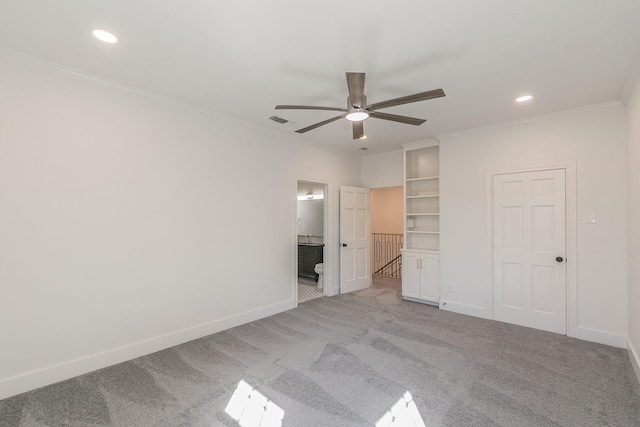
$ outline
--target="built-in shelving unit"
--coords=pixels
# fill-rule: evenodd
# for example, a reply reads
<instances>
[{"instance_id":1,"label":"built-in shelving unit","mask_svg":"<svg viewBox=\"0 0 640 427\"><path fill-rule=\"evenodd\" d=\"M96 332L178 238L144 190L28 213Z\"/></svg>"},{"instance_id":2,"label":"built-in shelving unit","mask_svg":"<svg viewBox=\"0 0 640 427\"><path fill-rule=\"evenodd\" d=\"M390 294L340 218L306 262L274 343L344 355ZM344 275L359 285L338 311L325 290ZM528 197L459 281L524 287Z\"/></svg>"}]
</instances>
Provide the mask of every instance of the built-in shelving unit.
<instances>
[{"instance_id":1,"label":"built-in shelving unit","mask_svg":"<svg viewBox=\"0 0 640 427\"><path fill-rule=\"evenodd\" d=\"M439 222L440 212L439 207L439 143L436 139L423 142L404 145L404 190L405 216L403 260L402 287L403 298L430 304L439 304L439 241L440 237Z\"/></svg>"},{"instance_id":2,"label":"built-in shelving unit","mask_svg":"<svg viewBox=\"0 0 640 427\"><path fill-rule=\"evenodd\" d=\"M405 248L409 249L435 251L439 251L439 147L436 141L429 141L421 143L406 145L404 151L405 181Z\"/></svg>"}]
</instances>

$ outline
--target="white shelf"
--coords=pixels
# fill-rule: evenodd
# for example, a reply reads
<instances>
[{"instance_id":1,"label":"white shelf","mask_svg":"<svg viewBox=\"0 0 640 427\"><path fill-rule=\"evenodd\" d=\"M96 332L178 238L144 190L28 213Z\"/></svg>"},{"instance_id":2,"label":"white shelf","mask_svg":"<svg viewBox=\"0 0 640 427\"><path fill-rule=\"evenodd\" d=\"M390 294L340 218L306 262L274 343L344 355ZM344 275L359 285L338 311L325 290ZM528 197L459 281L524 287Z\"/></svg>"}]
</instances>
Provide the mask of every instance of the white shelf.
<instances>
[{"instance_id":1,"label":"white shelf","mask_svg":"<svg viewBox=\"0 0 640 427\"><path fill-rule=\"evenodd\" d=\"M440 198L439 181L440 176L439 163L439 146L435 141L423 141L422 143L403 146L404 185L405 239L405 250L437 251L439 247ZM404 294L405 281L403 277L403 296Z\"/></svg>"},{"instance_id":2,"label":"white shelf","mask_svg":"<svg viewBox=\"0 0 640 427\"><path fill-rule=\"evenodd\" d=\"M430 180L434 180L439 179L439 176L431 176L429 177L425 177L411 178L407 178L406 181L409 182L421 181Z\"/></svg>"},{"instance_id":3,"label":"white shelf","mask_svg":"<svg viewBox=\"0 0 640 427\"><path fill-rule=\"evenodd\" d=\"M431 194L429 195L407 195L406 198L408 199L412 199L429 198L438 198L439 196L439 194Z\"/></svg>"}]
</instances>

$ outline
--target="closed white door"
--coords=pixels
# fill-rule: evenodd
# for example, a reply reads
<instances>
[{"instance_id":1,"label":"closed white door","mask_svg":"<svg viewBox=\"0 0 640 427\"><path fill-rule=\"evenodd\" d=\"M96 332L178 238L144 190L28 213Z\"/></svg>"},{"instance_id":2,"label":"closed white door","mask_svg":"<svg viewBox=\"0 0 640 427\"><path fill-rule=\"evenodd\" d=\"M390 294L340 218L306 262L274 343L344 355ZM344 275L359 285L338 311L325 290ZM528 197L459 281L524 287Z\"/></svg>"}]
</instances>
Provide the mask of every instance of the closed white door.
<instances>
[{"instance_id":1,"label":"closed white door","mask_svg":"<svg viewBox=\"0 0 640 427\"><path fill-rule=\"evenodd\" d=\"M566 335L566 268L565 199L565 169L539 171L497 175L493 176L494 316L497 320Z\"/></svg>"},{"instance_id":2,"label":"closed white door","mask_svg":"<svg viewBox=\"0 0 640 427\"><path fill-rule=\"evenodd\" d=\"M371 286L371 277L369 264L370 260L369 211L369 199L370 189L364 188L342 186L340 190L340 225L341 247L341 277L340 292L345 293L367 288Z\"/></svg>"}]
</instances>

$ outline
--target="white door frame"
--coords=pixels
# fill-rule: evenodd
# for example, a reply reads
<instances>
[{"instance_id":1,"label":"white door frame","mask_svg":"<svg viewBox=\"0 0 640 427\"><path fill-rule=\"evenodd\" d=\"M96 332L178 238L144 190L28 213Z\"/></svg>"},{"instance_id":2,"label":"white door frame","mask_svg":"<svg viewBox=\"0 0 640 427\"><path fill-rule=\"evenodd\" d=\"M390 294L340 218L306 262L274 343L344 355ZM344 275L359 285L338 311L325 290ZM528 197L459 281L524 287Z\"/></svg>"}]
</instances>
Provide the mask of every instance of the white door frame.
<instances>
[{"instance_id":1,"label":"white door frame","mask_svg":"<svg viewBox=\"0 0 640 427\"><path fill-rule=\"evenodd\" d=\"M492 320L494 316L494 276L493 267L494 263L493 238L493 179L494 175L561 169L565 170L566 223L566 263L567 281L566 285L567 291L567 337L577 337L577 248L577 192L576 161L568 161L560 164L534 167L525 167L517 169L485 169L485 208L486 276L485 280L486 286L486 300L487 314Z\"/></svg>"},{"instance_id":2,"label":"white door frame","mask_svg":"<svg viewBox=\"0 0 640 427\"><path fill-rule=\"evenodd\" d=\"M323 268L324 272L323 281L323 294L326 296L334 296L333 289L334 283L332 274L334 265L333 261L334 251L334 246L332 234L333 226L329 213L330 211L329 206L332 192L330 183L313 179L299 178L295 180L294 207L295 217L297 220L297 188L300 181L317 183L324 186L323 221L323 235L324 243ZM293 276L293 284L295 305L298 306L298 269L297 258L298 254L297 235L297 223L294 219L294 248L295 258Z\"/></svg>"}]
</instances>

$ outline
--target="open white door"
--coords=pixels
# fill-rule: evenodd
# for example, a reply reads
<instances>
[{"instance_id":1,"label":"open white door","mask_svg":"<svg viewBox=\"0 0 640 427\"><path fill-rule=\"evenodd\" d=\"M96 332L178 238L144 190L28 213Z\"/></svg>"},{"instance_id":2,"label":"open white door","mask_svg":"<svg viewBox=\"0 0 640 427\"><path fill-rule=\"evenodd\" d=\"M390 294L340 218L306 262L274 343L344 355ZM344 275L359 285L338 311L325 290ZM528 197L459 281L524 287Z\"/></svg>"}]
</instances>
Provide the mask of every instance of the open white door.
<instances>
[{"instance_id":1,"label":"open white door","mask_svg":"<svg viewBox=\"0 0 640 427\"><path fill-rule=\"evenodd\" d=\"M506 322L562 334L566 334L567 327L566 310L566 259L565 210L565 169L497 175L493 176L494 274L494 319Z\"/></svg>"},{"instance_id":2,"label":"open white door","mask_svg":"<svg viewBox=\"0 0 640 427\"><path fill-rule=\"evenodd\" d=\"M341 248L341 274L340 293L346 293L371 287L371 276L369 264L370 260L370 245L369 200L370 190L366 188L351 187L343 186L340 190L340 226Z\"/></svg>"}]
</instances>

